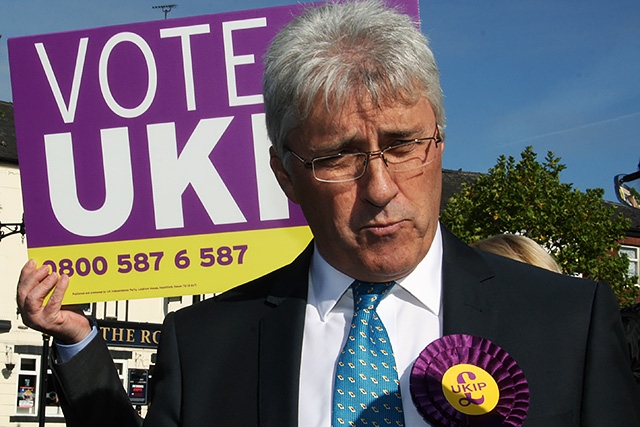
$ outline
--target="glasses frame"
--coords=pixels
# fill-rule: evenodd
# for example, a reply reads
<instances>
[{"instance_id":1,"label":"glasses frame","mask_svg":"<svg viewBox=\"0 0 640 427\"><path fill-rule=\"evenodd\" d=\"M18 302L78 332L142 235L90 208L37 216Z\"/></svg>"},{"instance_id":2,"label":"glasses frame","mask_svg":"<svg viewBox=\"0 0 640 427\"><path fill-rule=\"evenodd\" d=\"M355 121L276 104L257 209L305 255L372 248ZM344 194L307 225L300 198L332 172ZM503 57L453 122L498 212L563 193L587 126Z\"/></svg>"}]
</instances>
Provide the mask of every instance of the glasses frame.
<instances>
[{"instance_id":1,"label":"glasses frame","mask_svg":"<svg viewBox=\"0 0 640 427\"><path fill-rule=\"evenodd\" d=\"M404 146L405 145L430 141L435 142L436 149L441 141L439 127L437 124L434 136L430 137L410 139L411 140L402 140L402 143L389 146L384 149L368 152L340 153L331 155L319 156L312 158L308 160L298 154L289 147L285 147L287 151L291 153L297 159L307 168L312 169L313 176L317 181L330 183L351 182L359 179L366 173L371 157L380 157L383 161L386 167L390 166L388 161L384 155L388 150ZM334 180L330 180L319 178L316 173L315 164L318 161L333 158L337 158L345 156L353 156L356 155L365 155L364 167L360 175L346 179ZM416 169L425 166L431 162L427 161Z\"/></svg>"}]
</instances>

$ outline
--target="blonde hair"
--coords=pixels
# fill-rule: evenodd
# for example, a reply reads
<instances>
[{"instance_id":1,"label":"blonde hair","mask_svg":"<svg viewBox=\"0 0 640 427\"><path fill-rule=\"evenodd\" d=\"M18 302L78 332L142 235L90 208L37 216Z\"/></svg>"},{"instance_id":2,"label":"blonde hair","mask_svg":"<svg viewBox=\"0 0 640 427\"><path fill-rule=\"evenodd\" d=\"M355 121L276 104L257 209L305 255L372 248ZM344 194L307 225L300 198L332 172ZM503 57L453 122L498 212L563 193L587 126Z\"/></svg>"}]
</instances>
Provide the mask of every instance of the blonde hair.
<instances>
[{"instance_id":1,"label":"blonde hair","mask_svg":"<svg viewBox=\"0 0 640 427\"><path fill-rule=\"evenodd\" d=\"M562 273L562 271L552 256L541 246L533 240L527 237L521 235L507 234L500 234L475 242L471 246L482 250L496 254L522 262L534 265L558 273Z\"/></svg>"}]
</instances>

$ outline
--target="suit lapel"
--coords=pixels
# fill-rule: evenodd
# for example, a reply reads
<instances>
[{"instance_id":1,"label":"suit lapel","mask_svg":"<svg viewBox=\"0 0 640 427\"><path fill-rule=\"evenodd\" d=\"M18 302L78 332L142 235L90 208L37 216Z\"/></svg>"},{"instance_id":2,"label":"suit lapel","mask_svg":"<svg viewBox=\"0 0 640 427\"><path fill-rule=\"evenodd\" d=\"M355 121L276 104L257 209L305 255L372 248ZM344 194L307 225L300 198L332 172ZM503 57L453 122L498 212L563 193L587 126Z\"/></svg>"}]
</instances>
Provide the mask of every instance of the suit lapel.
<instances>
[{"instance_id":1,"label":"suit lapel","mask_svg":"<svg viewBox=\"0 0 640 427\"><path fill-rule=\"evenodd\" d=\"M259 410L261 427L294 427L298 425L298 400L302 342L308 283L308 271L313 247L311 243L307 248L294 262L284 269L266 300L266 304L273 308L260 322L259 339Z\"/></svg>"},{"instance_id":2,"label":"suit lapel","mask_svg":"<svg viewBox=\"0 0 640 427\"><path fill-rule=\"evenodd\" d=\"M490 324L488 320L490 316L489 310L491 296L487 293L483 283L494 276L492 271L474 250L462 242L442 225L443 237L443 335L462 333L483 336L483 326Z\"/></svg>"}]
</instances>

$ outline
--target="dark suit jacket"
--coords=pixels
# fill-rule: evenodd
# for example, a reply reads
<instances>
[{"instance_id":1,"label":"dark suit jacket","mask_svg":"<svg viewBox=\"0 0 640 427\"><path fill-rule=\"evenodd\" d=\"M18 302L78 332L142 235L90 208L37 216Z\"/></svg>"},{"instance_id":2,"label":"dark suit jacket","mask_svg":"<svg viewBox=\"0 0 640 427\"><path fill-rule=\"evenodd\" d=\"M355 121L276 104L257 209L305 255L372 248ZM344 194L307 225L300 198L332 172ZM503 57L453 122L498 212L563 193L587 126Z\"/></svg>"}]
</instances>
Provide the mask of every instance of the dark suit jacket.
<instances>
[{"instance_id":1,"label":"dark suit jacket","mask_svg":"<svg viewBox=\"0 0 640 427\"><path fill-rule=\"evenodd\" d=\"M531 395L530 410L524 426L554 427L585 426L618 427L640 426L640 400L631 372L615 296L607 285L568 277L470 248L443 228L443 322L444 334L463 333L487 338L503 348L517 361L527 377ZM154 377L155 390L145 427L259 426L278 427L296 426L298 418L298 387L308 271L312 250L311 245L292 264L217 297L168 315L164 324ZM64 410L69 426L136 426L139 422L108 360L109 354L99 338L70 361L54 368L60 386Z\"/></svg>"}]
</instances>

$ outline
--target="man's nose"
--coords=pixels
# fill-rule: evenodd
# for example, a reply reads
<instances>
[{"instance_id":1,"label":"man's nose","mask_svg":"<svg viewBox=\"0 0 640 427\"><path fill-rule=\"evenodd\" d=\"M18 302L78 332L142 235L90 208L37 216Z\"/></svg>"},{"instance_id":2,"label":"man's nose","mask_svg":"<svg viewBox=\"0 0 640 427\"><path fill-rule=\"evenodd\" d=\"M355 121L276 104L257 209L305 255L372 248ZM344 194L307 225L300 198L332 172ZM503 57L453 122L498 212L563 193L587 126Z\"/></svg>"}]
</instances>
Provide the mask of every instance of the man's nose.
<instances>
[{"instance_id":1,"label":"man's nose","mask_svg":"<svg viewBox=\"0 0 640 427\"><path fill-rule=\"evenodd\" d=\"M370 153L368 158L367 169L359 181L363 198L370 203L376 206L382 207L395 197L398 192L398 187L391 172L387 166L387 163L382 152Z\"/></svg>"}]
</instances>

